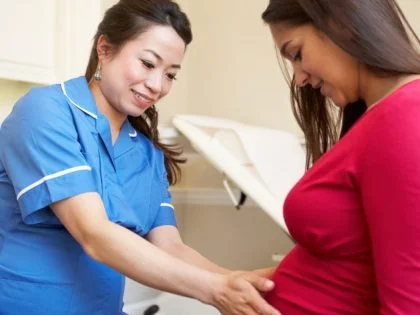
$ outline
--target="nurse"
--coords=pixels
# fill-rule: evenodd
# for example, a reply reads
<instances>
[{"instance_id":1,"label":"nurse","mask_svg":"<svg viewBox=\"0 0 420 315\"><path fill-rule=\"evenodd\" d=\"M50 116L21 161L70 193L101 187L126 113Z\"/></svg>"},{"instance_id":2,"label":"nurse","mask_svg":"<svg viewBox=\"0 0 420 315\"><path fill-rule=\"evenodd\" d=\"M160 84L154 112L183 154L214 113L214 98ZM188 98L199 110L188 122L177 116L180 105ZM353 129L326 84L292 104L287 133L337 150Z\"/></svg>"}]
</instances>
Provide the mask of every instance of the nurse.
<instances>
[{"instance_id":1,"label":"nurse","mask_svg":"<svg viewBox=\"0 0 420 315\"><path fill-rule=\"evenodd\" d=\"M85 76L72 79L61 84L33 89L19 100L0 130L0 315L28 314L35 315L53 314L122 315L124 275L151 287L191 297L215 306L224 314L273 315L279 313L262 299L259 292L272 290L272 282L249 273L228 271L212 263L183 243L177 229L168 186L176 182L181 160L176 150L160 142L157 127L158 116L154 104L169 92L180 68L185 51L192 38L189 21L178 5L169 0L122 0L107 11L98 28Z\"/></svg>"}]
</instances>

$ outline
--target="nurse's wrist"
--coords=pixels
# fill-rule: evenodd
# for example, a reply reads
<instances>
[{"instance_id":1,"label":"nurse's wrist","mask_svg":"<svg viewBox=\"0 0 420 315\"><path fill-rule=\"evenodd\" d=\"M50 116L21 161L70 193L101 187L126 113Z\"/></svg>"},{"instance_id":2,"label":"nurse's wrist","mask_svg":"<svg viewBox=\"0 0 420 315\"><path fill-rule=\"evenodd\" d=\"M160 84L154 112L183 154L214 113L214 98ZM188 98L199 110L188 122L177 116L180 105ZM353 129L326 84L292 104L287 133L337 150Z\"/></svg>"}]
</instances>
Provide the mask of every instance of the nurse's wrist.
<instances>
[{"instance_id":1,"label":"nurse's wrist","mask_svg":"<svg viewBox=\"0 0 420 315\"><path fill-rule=\"evenodd\" d=\"M198 298L203 303L215 306L217 303L217 301L221 291L223 290L225 279L225 275L217 273L210 273L209 271L208 276L208 281L204 281L202 282L203 286L203 290L201 290L201 296L196 298Z\"/></svg>"}]
</instances>

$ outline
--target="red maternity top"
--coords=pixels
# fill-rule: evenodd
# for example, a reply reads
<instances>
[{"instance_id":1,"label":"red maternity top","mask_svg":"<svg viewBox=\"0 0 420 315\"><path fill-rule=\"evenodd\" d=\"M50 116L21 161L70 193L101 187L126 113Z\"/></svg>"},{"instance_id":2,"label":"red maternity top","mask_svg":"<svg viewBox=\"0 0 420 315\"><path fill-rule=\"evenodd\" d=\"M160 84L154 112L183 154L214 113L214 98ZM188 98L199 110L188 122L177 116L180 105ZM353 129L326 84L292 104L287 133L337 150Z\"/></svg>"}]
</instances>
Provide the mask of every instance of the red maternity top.
<instances>
[{"instance_id":1,"label":"red maternity top","mask_svg":"<svg viewBox=\"0 0 420 315\"><path fill-rule=\"evenodd\" d=\"M388 314L401 315L420 314L420 79L406 84L381 101L363 115L346 135L327 153L313 165L291 191L284 204L284 214L287 225L297 244L279 265L273 277L276 287L265 298L284 315L333 314Z\"/></svg>"}]
</instances>

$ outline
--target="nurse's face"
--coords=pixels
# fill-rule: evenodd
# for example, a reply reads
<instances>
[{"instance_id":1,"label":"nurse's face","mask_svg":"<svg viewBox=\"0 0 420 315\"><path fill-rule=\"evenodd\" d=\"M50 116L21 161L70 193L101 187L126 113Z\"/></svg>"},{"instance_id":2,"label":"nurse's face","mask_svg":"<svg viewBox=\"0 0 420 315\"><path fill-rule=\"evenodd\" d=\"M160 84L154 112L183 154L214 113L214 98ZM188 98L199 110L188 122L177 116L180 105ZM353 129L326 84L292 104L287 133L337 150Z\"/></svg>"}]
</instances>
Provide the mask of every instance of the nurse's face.
<instances>
[{"instance_id":1,"label":"nurse's face","mask_svg":"<svg viewBox=\"0 0 420 315\"><path fill-rule=\"evenodd\" d=\"M100 51L106 52L107 44L105 37L101 37L98 41L99 60L102 67L102 78L99 85L103 95L113 110L124 116L141 116L145 110L156 103L170 91L184 56L185 50L185 43L172 27L166 26L153 26L133 40L126 43L113 57Z\"/></svg>"},{"instance_id":2,"label":"nurse's face","mask_svg":"<svg viewBox=\"0 0 420 315\"><path fill-rule=\"evenodd\" d=\"M270 25L270 29L274 40L281 53L292 65L294 72L296 83L299 86L311 85L315 89L319 89L324 96L331 99L337 106L344 106L360 99L360 77L358 61L339 47L326 36L309 23L301 26L291 26L281 23Z\"/></svg>"}]
</instances>

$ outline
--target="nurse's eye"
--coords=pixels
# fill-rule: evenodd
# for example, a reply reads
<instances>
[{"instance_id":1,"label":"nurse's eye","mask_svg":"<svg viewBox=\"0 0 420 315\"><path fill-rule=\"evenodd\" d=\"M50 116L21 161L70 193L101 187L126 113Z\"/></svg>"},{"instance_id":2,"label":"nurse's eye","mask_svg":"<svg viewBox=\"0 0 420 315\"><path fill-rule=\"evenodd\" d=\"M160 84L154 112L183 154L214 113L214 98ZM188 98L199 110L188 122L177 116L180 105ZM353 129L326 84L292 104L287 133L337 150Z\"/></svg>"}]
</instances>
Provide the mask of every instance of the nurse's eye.
<instances>
[{"instance_id":1,"label":"nurse's eye","mask_svg":"<svg viewBox=\"0 0 420 315\"><path fill-rule=\"evenodd\" d=\"M154 67L154 66L151 62L141 59L141 61L144 67L148 69L153 69Z\"/></svg>"},{"instance_id":2,"label":"nurse's eye","mask_svg":"<svg viewBox=\"0 0 420 315\"><path fill-rule=\"evenodd\" d=\"M168 79L172 81L177 80L176 74L170 73L169 73L166 75Z\"/></svg>"}]
</instances>

